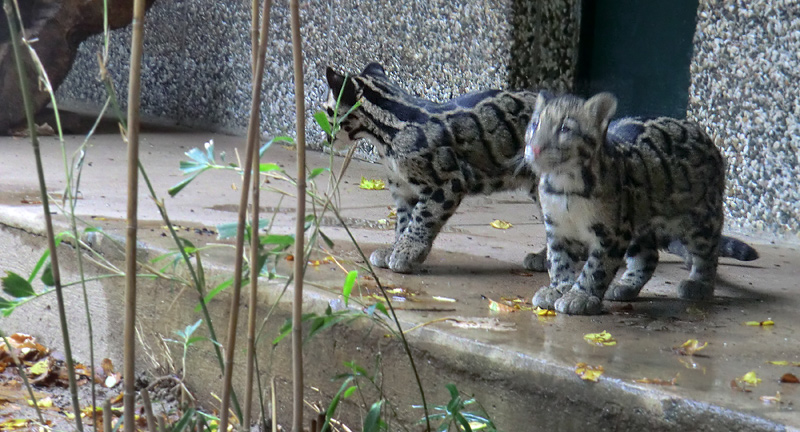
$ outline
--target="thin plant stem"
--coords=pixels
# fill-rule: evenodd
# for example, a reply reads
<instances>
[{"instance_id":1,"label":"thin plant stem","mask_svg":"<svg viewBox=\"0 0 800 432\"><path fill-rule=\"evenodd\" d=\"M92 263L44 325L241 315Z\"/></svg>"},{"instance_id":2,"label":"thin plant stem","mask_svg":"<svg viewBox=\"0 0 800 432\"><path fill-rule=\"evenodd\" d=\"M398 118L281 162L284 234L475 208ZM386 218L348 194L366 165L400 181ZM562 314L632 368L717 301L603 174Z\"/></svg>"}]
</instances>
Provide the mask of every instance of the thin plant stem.
<instances>
[{"instance_id":1,"label":"thin plant stem","mask_svg":"<svg viewBox=\"0 0 800 432\"><path fill-rule=\"evenodd\" d=\"M259 221L260 189L260 161L259 157L253 157L252 168L253 183L252 192L250 264L250 289L248 316L246 378L245 385L245 399L242 425L249 430L251 420L256 349L255 338L256 333L258 277L261 269L256 267L259 261L260 241L258 233ZM268 36L271 2L270 0L265 1L264 18L262 22L266 26L258 30L259 7L258 0L252 0L251 7L251 43L253 84L255 85L256 76L259 65L259 57L261 43L265 44ZM260 97L259 103L251 107L255 112L254 117L260 120ZM253 139L257 139L258 134L252 134ZM257 143L248 143L255 148ZM263 39L259 35L264 35Z\"/></svg>"},{"instance_id":2,"label":"thin plant stem","mask_svg":"<svg viewBox=\"0 0 800 432\"><path fill-rule=\"evenodd\" d=\"M15 59L20 87L35 159L46 228L48 247L50 254L51 269L56 292L59 315L67 367L69 374L69 388L76 419L76 427L79 432L83 432L83 426L80 417L80 405L78 399L74 365L72 358L71 347L64 303L55 239L46 186L34 116L33 107L25 69L20 50L20 44L17 16L13 12L11 0L5 0L4 8L9 26L13 52Z\"/></svg>"},{"instance_id":3,"label":"thin plant stem","mask_svg":"<svg viewBox=\"0 0 800 432\"><path fill-rule=\"evenodd\" d=\"M260 35L258 47L258 53L252 87L251 105L245 163L241 165L243 169L243 176L237 223L237 237L235 257L233 290L231 299L228 335L226 342L226 346L222 398L222 406L220 412L220 421L218 430L227 432L228 420L228 412L232 383L233 363L235 351L238 320L238 312L241 292L243 261L243 249L246 214L251 176L251 167L258 149L257 143L260 127L260 114L261 92L263 80L269 20L268 10L271 4L271 0L264 0ZM251 279L257 278L257 270L253 269L251 264ZM258 222L251 230L252 235L257 236ZM239 419L243 420L240 412Z\"/></svg>"},{"instance_id":4,"label":"thin plant stem","mask_svg":"<svg viewBox=\"0 0 800 432\"><path fill-rule=\"evenodd\" d=\"M126 136L128 147L128 173L126 245L126 275L125 294L123 370L124 382L124 432L136 432L135 416L135 343L136 299L137 301L136 285L138 209L139 153L139 135L140 129L139 114L141 99L141 70L144 23L145 0L134 0L133 9L131 50L128 95L127 132Z\"/></svg>"},{"instance_id":5,"label":"thin plant stem","mask_svg":"<svg viewBox=\"0 0 800 432\"><path fill-rule=\"evenodd\" d=\"M297 195L295 239L295 257L303 257L306 179L305 166L305 116L302 38L300 32L299 0L290 0L292 44L294 70L296 126L297 172ZM302 311L304 268L305 260L300 261L296 259L294 263L294 279L295 283L292 312L292 349L293 393L293 432L299 432L303 430L303 364L302 339Z\"/></svg>"}]
</instances>

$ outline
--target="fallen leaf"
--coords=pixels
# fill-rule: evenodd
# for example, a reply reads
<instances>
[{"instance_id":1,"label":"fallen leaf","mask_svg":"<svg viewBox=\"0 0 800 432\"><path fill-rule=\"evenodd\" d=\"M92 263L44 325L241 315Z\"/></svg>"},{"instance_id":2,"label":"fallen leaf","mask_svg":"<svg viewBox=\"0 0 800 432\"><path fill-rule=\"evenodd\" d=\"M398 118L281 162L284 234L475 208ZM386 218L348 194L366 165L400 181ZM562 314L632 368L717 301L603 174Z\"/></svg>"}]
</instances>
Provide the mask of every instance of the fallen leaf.
<instances>
[{"instance_id":1,"label":"fallen leaf","mask_svg":"<svg viewBox=\"0 0 800 432\"><path fill-rule=\"evenodd\" d=\"M740 378L738 379L742 382L755 386L759 384L762 380L756 376L756 375L754 371L750 371Z\"/></svg>"},{"instance_id":2,"label":"fallen leaf","mask_svg":"<svg viewBox=\"0 0 800 432\"><path fill-rule=\"evenodd\" d=\"M35 364L29 368L30 375L34 376L38 376L49 372L50 368L50 358L45 358Z\"/></svg>"},{"instance_id":3,"label":"fallen leaf","mask_svg":"<svg viewBox=\"0 0 800 432\"><path fill-rule=\"evenodd\" d=\"M10 419L0 423L0 431L8 431L22 429L27 428L29 423L33 423L33 420L23 419Z\"/></svg>"},{"instance_id":4,"label":"fallen leaf","mask_svg":"<svg viewBox=\"0 0 800 432\"><path fill-rule=\"evenodd\" d=\"M689 339L683 344L679 347L673 347L673 351L680 355L689 356L693 355L697 352L705 348L709 344L706 342L700 344L699 340L693 339Z\"/></svg>"},{"instance_id":5,"label":"fallen leaf","mask_svg":"<svg viewBox=\"0 0 800 432\"><path fill-rule=\"evenodd\" d=\"M746 388L738 383L736 379L732 379L730 383L730 386L732 390L740 392L751 392L751 390Z\"/></svg>"},{"instance_id":6,"label":"fallen leaf","mask_svg":"<svg viewBox=\"0 0 800 432\"><path fill-rule=\"evenodd\" d=\"M487 297L483 297L489 301L489 310L496 312L515 312L516 310L515 308L504 303L500 303L491 299Z\"/></svg>"},{"instance_id":7,"label":"fallen leaf","mask_svg":"<svg viewBox=\"0 0 800 432\"><path fill-rule=\"evenodd\" d=\"M288 261L294 261L294 255L290 254L288 254L285 259Z\"/></svg>"},{"instance_id":8,"label":"fallen leaf","mask_svg":"<svg viewBox=\"0 0 800 432\"><path fill-rule=\"evenodd\" d=\"M530 277L534 276L534 273L521 270L517 269L515 269L511 271L511 274L519 276Z\"/></svg>"},{"instance_id":9,"label":"fallen leaf","mask_svg":"<svg viewBox=\"0 0 800 432\"><path fill-rule=\"evenodd\" d=\"M452 298L445 297L439 296L432 296L433 299L437 301L454 303L456 300Z\"/></svg>"},{"instance_id":10,"label":"fallen leaf","mask_svg":"<svg viewBox=\"0 0 800 432\"><path fill-rule=\"evenodd\" d=\"M641 383L658 385L669 386L675 386L678 376L676 375L673 379L669 380L665 380L654 378L653 379L649 378L644 378L636 380L634 382Z\"/></svg>"},{"instance_id":11,"label":"fallen leaf","mask_svg":"<svg viewBox=\"0 0 800 432\"><path fill-rule=\"evenodd\" d=\"M377 179L366 179L362 175L359 188L367 190L381 190L385 189L385 184L383 180Z\"/></svg>"},{"instance_id":12,"label":"fallen leaf","mask_svg":"<svg viewBox=\"0 0 800 432\"><path fill-rule=\"evenodd\" d=\"M763 327L772 326L774 325L774 321L770 320L765 320L767 321L751 321L745 322L746 327L747 326L758 326Z\"/></svg>"},{"instance_id":13,"label":"fallen leaf","mask_svg":"<svg viewBox=\"0 0 800 432\"><path fill-rule=\"evenodd\" d=\"M781 396L780 392L776 392L776 396L762 396L759 398L762 402L767 403L780 403L781 401Z\"/></svg>"},{"instance_id":14,"label":"fallen leaf","mask_svg":"<svg viewBox=\"0 0 800 432\"><path fill-rule=\"evenodd\" d=\"M556 311L547 309L543 309L539 307L535 308L537 309L533 309L533 313L540 317L553 317L557 315Z\"/></svg>"},{"instance_id":15,"label":"fallen leaf","mask_svg":"<svg viewBox=\"0 0 800 432\"><path fill-rule=\"evenodd\" d=\"M603 374L604 370L603 366L599 365L597 366L592 366L582 362L577 364L576 363L575 373L583 380L598 382L601 375Z\"/></svg>"},{"instance_id":16,"label":"fallen leaf","mask_svg":"<svg viewBox=\"0 0 800 432\"><path fill-rule=\"evenodd\" d=\"M800 379L796 376L790 373L785 373L780 379L781 384L782 383L787 383L800 384Z\"/></svg>"},{"instance_id":17,"label":"fallen leaf","mask_svg":"<svg viewBox=\"0 0 800 432\"><path fill-rule=\"evenodd\" d=\"M43 408L49 408L53 407L53 401L51 397L47 395L47 397L39 399L37 399L36 404L38 407ZM33 406L34 404L33 400L28 399L27 402L29 406Z\"/></svg>"},{"instance_id":18,"label":"fallen leaf","mask_svg":"<svg viewBox=\"0 0 800 432\"><path fill-rule=\"evenodd\" d=\"M514 226L511 223L497 219L493 221L490 224L493 228L505 230L510 228Z\"/></svg>"},{"instance_id":19,"label":"fallen leaf","mask_svg":"<svg viewBox=\"0 0 800 432\"><path fill-rule=\"evenodd\" d=\"M780 366L787 366L791 363L788 361L783 360L781 361L767 361L767 363Z\"/></svg>"},{"instance_id":20,"label":"fallen leaf","mask_svg":"<svg viewBox=\"0 0 800 432\"><path fill-rule=\"evenodd\" d=\"M106 358L104 358L101 362L101 366L105 374L108 375L112 374L114 372L114 368L113 363L110 359Z\"/></svg>"},{"instance_id":21,"label":"fallen leaf","mask_svg":"<svg viewBox=\"0 0 800 432\"><path fill-rule=\"evenodd\" d=\"M603 332L599 333L588 334L584 335L584 339L589 343L594 345L603 346L614 346L617 342L610 333L604 330Z\"/></svg>"},{"instance_id":22,"label":"fallen leaf","mask_svg":"<svg viewBox=\"0 0 800 432\"><path fill-rule=\"evenodd\" d=\"M388 219L395 219L397 218L396 209L392 208L391 207L390 211L387 216Z\"/></svg>"}]
</instances>

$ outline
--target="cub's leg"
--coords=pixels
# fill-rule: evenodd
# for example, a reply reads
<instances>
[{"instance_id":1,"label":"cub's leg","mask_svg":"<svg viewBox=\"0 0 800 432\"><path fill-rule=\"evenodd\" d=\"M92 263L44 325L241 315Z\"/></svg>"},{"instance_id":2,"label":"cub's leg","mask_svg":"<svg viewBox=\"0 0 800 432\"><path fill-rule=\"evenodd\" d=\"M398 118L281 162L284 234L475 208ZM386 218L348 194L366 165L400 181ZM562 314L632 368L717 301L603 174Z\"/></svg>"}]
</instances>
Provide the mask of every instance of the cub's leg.
<instances>
[{"instance_id":1,"label":"cub's leg","mask_svg":"<svg viewBox=\"0 0 800 432\"><path fill-rule=\"evenodd\" d=\"M625 249L620 235L609 234L606 228L598 224L593 230L596 238L592 243L588 257L579 277L570 290L565 292L561 298L556 301L554 305L557 312L575 315L589 315L601 313L602 307L601 302L605 292L621 264Z\"/></svg>"},{"instance_id":2,"label":"cub's leg","mask_svg":"<svg viewBox=\"0 0 800 432\"><path fill-rule=\"evenodd\" d=\"M532 300L533 305L545 309L554 309L555 302L567 291L571 289L575 282L578 268L577 264L581 259L581 255L580 246L576 243L566 239L552 237L548 234L548 243L546 251L547 264L546 267L549 273L550 279L550 285L539 289L534 296Z\"/></svg>"},{"instance_id":3,"label":"cub's leg","mask_svg":"<svg viewBox=\"0 0 800 432\"><path fill-rule=\"evenodd\" d=\"M411 273L415 267L424 261L431 249L434 240L445 223L454 213L464 196L463 183L460 179L452 179L439 184L423 188L423 192L408 216L407 226L399 236L387 261L388 267L395 272L402 273ZM398 226L400 216L398 211Z\"/></svg>"},{"instance_id":4,"label":"cub's leg","mask_svg":"<svg viewBox=\"0 0 800 432\"><path fill-rule=\"evenodd\" d=\"M390 246L377 249L370 256L369 260L372 265L382 268L389 268L388 260L394 250L395 246L408 226L411 214L418 201L417 197L407 186L403 187L390 178L388 181L388 186L392 194L392 197L396 205L396 229L395 242Z\"/></svg>"},{"instance_id":5,"label":"cub's leg","mask_svg":"<svg viewBox=\"0 0 800 432\"><path fill-rule=\"evenodd\" d=\"M540 251L527 254L523 262L523 267L527 270L537 272L544 272L548 271L547 266L547 248L543 247ZM529 192L529 195L538 208L540 205L538 197L538 182L536 182Z\"/></svg>"},{"instance_id":6,"label":"cub's leg","mask_svg":"<svg viewBox=\"0 0 800 432\"><path fill-rule=\"evenodd\" d=\"M658 251L656 239L654 234L650 234L633 239L627 250L625 258L627 266L626 271L618 281L611 284L609 288L605 293L604 300L621 301L628 301L636 298L643 287L651 278L655 270L658 263Z\"/></svg>"},{"instance_id":7,"label":"cub's leg","mask_svg":"<svg viewBox=\"0 0 800 432\"><path fill-rule=\"evenodd\" d=\"M721 224L714 225L707 223L703 225L696 225L696 229L686 237L686 248L691 256L692 266L689 279L682 281L679 287L679 298L695 300L707 300L713 297L719 251L719 244L721 236Z\"/></svg>"}]
</instances>

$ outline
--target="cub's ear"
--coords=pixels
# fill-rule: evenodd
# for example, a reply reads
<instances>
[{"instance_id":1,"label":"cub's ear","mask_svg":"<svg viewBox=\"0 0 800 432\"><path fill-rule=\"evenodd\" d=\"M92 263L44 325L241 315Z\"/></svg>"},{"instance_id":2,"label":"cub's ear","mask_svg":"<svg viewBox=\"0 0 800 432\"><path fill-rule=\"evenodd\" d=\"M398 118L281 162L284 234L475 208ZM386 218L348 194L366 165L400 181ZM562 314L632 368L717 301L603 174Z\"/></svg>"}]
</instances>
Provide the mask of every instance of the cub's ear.
<instances>
[{"instance_id":1,"label":"cub's ear","mask_svg":"<svg viewBox=\"0 0 800 432\"><path fill-rule=\"evenodd\" d=\"M534 111L538 112L542 111L549 101L551 101L554 97L554 95L548 91L543 90L538 93Z\"/></svg>"},{"instance_id":2,"label":"cub's ear","mask_svg":"<svg viewBox=\"0 0 800 432\"><path fill-rule=\"evenodd\" d=\"M589 114L604 131L608 126L609 122L616 112L617 106L617 99L612 93L604 92L594 96L585 102L584 107Z\"/></svg>"},{"instance_id":3,"label":"cub's ear","mask_svg":"<svg viewBox=\"0 0 800 432\"><path fill-rule=\"evenodd\" d=\"M386 73L382 65L376 62L373 62L368 64L365 68L362 73L363 75L367 75L380 76L385 77Z\"/></svg>"},{"instance_id":4,"label":"cub's ear","mask_svg":"<svg viewBox=\"0 0 800 432\"><path fill-rule=\"evenodd\" d=\"M338 94L342 87L346 78L345 76L340 74L334 70L330 65L326 69L326 76L328 84L331 90L336 94Z\"/></svg>"}]
</instances>

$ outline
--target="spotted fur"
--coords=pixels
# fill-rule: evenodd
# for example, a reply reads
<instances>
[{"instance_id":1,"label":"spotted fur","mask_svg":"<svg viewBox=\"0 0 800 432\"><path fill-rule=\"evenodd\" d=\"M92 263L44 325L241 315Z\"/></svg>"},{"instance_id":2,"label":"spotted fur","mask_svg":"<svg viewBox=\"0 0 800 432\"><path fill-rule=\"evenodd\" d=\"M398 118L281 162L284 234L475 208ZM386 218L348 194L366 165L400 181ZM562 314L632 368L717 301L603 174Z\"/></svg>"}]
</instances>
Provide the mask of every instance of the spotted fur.
<instances>
[{"instance_id":1,"label":"spotted fur","mask_svg":"<svg viewBox=\"0 0 800 432\"><path fill-rule=\"evenodd\" d=\"M334 116L342 118L341 129L334 139L336 145L363 138L370 141L381 155L388 172L388 185L397 207L396 239L393 245L377 250L370 255L370 263L402 273L411 272L425 260L437 235L466 195L494 193L498 191L522 189L537 201L537 179L522 159L525 131L537 96L534 92L490 90L464 95L444 103L437 103L408 94L388 79L382 66L372 62L361 74L345 76L328 67L326 75L331 91L326 106L330 122ZM525 257L525 268L544 272L544 251ZM337 97L339 101L338 112L334 112ZM350 112L358 100L361 105Z\"/></svg>"},{"instance_id":2,"label":"spotted fur","mask_svg":"<svg viewBox=\"0 0 800 432\"><path fill-rule=\"evenodd\" d=\"M526 134L525 160L540 176L539 190L547 236L548 268L552 284L539 290L533 298L534 305L569 314L595 314L601 312L601 299L627 301L636 297L656 269L659 247L685 254L691 266L690 277L679 284L679 296L688 299L710 299L713 295L719 253L735 254L736 259L756 259L756 251L740 241L721 236L725 182L725 163L721 154L704 130L694 122L664 117L649 119L624 118L611 123L618 102L612 94L602 93L587 100L568 95L556 97L541 93ZM612 283L623 260L628 267L620 279ZM577 263L586 260L581 269Z\"/></svg>"}]
</instances>

